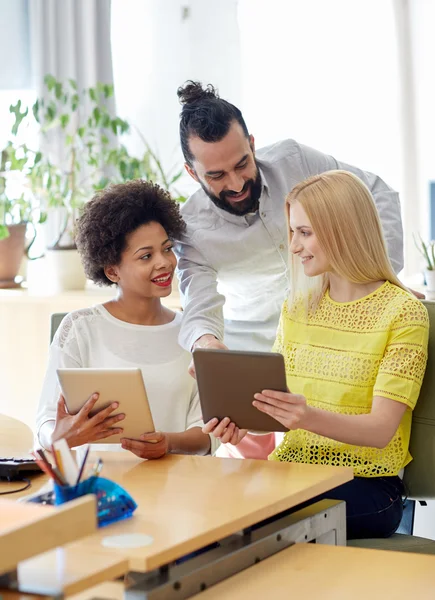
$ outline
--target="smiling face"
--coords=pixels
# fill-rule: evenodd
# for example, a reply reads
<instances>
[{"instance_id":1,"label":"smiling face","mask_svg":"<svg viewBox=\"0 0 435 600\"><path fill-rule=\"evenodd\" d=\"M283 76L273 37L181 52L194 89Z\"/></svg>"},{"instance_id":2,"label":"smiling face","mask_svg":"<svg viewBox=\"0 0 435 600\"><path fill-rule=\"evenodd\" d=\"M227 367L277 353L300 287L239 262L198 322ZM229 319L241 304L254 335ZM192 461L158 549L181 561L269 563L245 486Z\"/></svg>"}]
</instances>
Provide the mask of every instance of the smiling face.
<instances>
[{"instance_id":1,"label":"smiling face","mask_svg":"<svg viewBox=\"0 0 435 600\"><path fill-rule=\"evenodd\" d=\"M241 216L258 209L258 202L261 195L261 177L255 161L253 136L247 137L239 123L234 120L228 132L219 142L206 142L193 135L189 140L189 147L194 157L192 167L186 163L185 167L188 172L200 185L216 206L232 214Z\"/></svg>"},{"instance_id":2,"label":"smiling face","mask_svg":"<svg viewBox=\"0 0 435 600\"><path fill-rule=\"evenodd\" d=\"M307 216L305 211L299 202L297 201L291 204L290 209L290 228L291 236L290 251L300 259L303 266L304 272L308 277L313 277L324 273L330 271L330 266L326 256L321 248L316 235Z\"/></svg>"},{"instance_id":3,"label":"smiling face","mask_svg":"<svg viewBox=\"0 0 435 600\"><path fill-rule=\"evenodd\" d=\"M176 258L172 249L173 245L163 227L158 222L152 222L140 226L126 237L126 246L121 255L121 260L119 264L105 268L106 276L112 281L116 283L125 295L134 296L141 298L166 297L171 293L173 276L176 265Z\"/></svg>"}]
</instances>

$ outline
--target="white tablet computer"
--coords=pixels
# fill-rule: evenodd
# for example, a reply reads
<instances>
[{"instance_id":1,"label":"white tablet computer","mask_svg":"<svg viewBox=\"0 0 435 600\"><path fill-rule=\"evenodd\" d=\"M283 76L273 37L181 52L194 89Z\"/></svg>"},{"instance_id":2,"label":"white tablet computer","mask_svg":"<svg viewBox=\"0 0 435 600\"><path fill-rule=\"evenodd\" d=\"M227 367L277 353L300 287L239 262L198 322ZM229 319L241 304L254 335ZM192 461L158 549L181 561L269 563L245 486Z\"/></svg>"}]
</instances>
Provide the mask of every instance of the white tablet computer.
<instances>
[{"instance_id":1,"label":"white tablet computer","mask_svg":"<svg viewBox=\"0 0 435 600\"><path fill-rule=\"evenodd\" d=\"M62 368L56 370L60 386L66 402L67 409L70 414L77 414L92 394L99 392L99 398L90 416L116 401L120 406L111 415L124 413L126 418L113 426L123 427L123 433L114 435L92 443L120 443L121 438L127 438L138 439L141 434L155 431L153 420L141 371L139 368L98 369L90 368Z\"/></svg>"}]
</instances>

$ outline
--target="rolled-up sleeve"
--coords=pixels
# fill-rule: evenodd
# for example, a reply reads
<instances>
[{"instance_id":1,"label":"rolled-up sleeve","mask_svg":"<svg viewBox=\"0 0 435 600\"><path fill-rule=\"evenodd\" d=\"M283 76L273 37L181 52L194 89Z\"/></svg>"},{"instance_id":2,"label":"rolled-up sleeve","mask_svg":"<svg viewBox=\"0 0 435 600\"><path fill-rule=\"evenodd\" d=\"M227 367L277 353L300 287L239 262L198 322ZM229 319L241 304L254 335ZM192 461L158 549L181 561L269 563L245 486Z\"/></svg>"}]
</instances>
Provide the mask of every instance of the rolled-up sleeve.
<instances>
[{"instance_id":1,"label":"rolled-up sleeve","mask_svg":"<svg viewBox=\"0 0 435 600\"><path fill-rule=\"evenodd\" d=\"M181 346L190 352L195 341L204 334L211 334L222 342L224 334L223 312L222 308L225 302L225 297L217 292L217 273L207 262L203 256L185 236L177 241L174 248L178 261L177 273L184 312L179 341Z\"/></svg>"}]
</instances>

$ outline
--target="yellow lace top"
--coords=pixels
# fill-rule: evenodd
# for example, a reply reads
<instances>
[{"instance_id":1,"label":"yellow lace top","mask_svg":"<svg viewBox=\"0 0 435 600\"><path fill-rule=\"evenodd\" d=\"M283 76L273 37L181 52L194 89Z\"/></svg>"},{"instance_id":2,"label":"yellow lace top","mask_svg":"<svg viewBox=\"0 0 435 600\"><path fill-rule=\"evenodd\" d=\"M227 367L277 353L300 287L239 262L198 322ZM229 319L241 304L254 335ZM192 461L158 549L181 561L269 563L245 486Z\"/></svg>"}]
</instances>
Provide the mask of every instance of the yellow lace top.
<instances>
[{"instance_id":1,"label":"yellow lace top","mask_svg":"<svg viewBox=\"0 0 435 600\"><path fill-rule=\"evenodd\" d=\"M328 411L352 415L370 413L373 396L381 396L405 403L408 407L393 438L385 448L359 447L339 442L301 429L287 432L283 441L268 458L272 460L347 466L352 466L357 477L395 476L411 459L408 449L411 425L411 414L418 397L427 361L428 317L425 307L418 299L387 281L373 293L356 301L337 304L326 292L315 311L307 316L302 304L291 307L284 303L274 351L282 353L285 359L288 386L291 391L305 396L309 405Z\"/></svg>"}]
</instances>

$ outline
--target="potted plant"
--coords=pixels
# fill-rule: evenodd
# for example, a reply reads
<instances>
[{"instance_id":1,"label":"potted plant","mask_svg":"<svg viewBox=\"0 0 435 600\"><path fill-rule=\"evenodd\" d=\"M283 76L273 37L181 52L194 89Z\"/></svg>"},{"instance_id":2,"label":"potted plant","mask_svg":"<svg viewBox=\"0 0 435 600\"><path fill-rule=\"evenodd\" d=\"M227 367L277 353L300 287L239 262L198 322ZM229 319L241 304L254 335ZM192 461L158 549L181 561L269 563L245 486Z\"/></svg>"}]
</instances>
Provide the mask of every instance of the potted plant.
<instances>
[{"instance_id":1,"label":"potted plant","mask_svg":"<svg viewBox=\"0 0 435 600\"><path fill-rule=\"evenodd\" d=\"M23 172L26 168L27 163L33 159L28 152L22 152L19 157L16 149L10 141L0 154L0 288L18 287L21 282L16 279L25 251L28 252L35 239L36 233L35 224L43 222L46 216L39 211L35 211L28 193L22 190L19 181ZM29 225L33 228L31 240L26 249L26 232Z\"/></svg>"},{"instance_id":2,"label":"potted plant","mask_svg":"<svg viewBox=\"0 0 435 600\"><path fill-rule=\"evenodd\" d=\"M425 243L419 234L418 241L414 235L414 241L418 251L424 257L425 261L425 271L424 273L427 290L431 292L435 292L435 241L431 241L427 243Z\"/></svg>"},{"instance_id":3,"label":"potted plant","mask_svg":"<svg viewBox=\"0 0 435 600\"><path fill-rule=\"evenodd\" d=\"M26 180L33 196L33 207L40 215L47 215L45 228L48 234L46 258L52 270L51 277L58 281L58 289L78 289L84 287L85 280L74 242L74 224L85 202L91 198L96 190L104 188L109 182L120 182L136 178L153 180L172 192L176 200L183 201L184 197L172 188L184 171L180 169L166 175L158 158L143 138L144 150L141 157L132 156L122 142L122 137L128 134L131 128L127 121L110 113L107 106L113 94L113 85L98 83L95 87L79 90L75 81L70 79L64 84L48 74L44 80L46 88L45 98L37 98L30 111L22 109L20 100L9 108L15 118L12 133L16 136L29 118L35 119L42 135L41 147L38 152L33 152L33 159L26 166ZM25 154L31 153L28 147L20 147ZM51 150L55 143L57 150L56 156Z\"/></svg>"}]
</instances>

